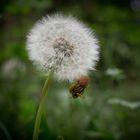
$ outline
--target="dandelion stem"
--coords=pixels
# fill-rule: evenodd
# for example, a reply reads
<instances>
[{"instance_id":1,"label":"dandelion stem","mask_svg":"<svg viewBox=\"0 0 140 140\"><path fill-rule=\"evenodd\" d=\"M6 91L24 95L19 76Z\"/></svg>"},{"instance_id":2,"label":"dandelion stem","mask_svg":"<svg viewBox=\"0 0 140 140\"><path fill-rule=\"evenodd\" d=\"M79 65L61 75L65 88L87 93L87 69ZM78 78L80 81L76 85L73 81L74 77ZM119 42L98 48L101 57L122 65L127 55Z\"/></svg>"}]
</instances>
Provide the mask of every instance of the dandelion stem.
<instances>
[{"instance_id":1,"label":"dandelion stem","mask_svg":"<svg viewBox=\"0 0 140 140\"><path fill-rule=\"evenodd\" d=\"M33 135L33 140L38 140L39 132L40 127L41 119L43 112L44 107L47 96L48 91L51 80L52 74L54 72L51 71L48 76L47 81L46 79L45 83L43 87L42 94L38 108L37 112L36 117L34 128Z\"/></svg>"}]
</instances>

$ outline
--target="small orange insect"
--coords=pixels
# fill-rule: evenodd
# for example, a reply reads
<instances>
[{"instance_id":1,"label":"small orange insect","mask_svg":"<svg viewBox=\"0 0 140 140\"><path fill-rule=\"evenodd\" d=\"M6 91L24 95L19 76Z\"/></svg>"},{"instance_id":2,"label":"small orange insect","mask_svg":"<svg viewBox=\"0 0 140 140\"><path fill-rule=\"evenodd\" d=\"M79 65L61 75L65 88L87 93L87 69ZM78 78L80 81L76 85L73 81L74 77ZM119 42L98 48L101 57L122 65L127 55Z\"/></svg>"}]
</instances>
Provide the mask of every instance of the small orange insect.
<instances>
[{"instance_id":1,"label":"small orange insect","mask_svg":"<svg viewBox=\"0 0 140 140\"><path fill-rule=\"evenodd\" d=\"M85 89L88 85L89 81L89 77L87 76L83 76L81 77L73 84L72 85L69 90L72 95L73 98L76 98L83 95Z\"/></svg>"}]
</instances>

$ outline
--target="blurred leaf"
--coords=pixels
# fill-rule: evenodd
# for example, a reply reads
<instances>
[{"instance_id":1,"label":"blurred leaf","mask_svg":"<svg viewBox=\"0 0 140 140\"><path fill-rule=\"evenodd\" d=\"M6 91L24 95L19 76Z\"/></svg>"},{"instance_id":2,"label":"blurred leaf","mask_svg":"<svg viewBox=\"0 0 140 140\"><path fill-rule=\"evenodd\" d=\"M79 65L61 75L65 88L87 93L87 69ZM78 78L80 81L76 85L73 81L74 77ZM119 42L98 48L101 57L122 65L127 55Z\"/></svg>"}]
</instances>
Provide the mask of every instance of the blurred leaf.
<instances>
[{"instance_id":1,"label":"blurred leaf","mask_svg":"<svg viewBox=\"0 0 140 140\"><path fill-rule=\"evenodd\" d=\"M130 109L134 110L135 109L140 108L140 101L131 102L121 99L117 98L113 98L111 99L110 100L109 98L108 103L113 104L119 105L130 108Z\"/></svg>"}]
</instances>

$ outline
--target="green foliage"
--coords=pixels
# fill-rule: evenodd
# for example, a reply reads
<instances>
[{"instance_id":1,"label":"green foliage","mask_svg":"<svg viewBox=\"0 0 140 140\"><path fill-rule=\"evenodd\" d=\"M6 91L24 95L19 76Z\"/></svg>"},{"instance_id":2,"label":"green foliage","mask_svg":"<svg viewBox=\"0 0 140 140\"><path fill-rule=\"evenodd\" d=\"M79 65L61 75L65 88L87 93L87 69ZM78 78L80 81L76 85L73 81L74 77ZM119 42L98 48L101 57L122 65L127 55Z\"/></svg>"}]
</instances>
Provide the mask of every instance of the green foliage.
<instances>
[{"instance_id":1,"label":"green foliage","mask_svg":"<svg viewBox=\"0 0 140 140\"><path fill-rule=\"evenodd\" d=\"M84 94L85 98L72 99L68 90L69 88L69 83L55 81L49 92L48 99L46 105L47 112L46 117L44 116L41 128L40 139L56 139L79 140L83 139L96 140L122 140L120 139L131 140L138 139L140 131L140 115L139 110L140 96L139 92L140 78L139 72L140 66L140 44L139 35L140 37L139 23L140 11L134 11L127 5L130 5L129 1L121 4L120 1L106 0L102 2L96 1L86 1L44 0L14 0L16 1L7 0L1 4L0 27L0 41L1 45L0 58L0 111L0 139L4 140L8 138L24 140L32 139L32 135L35 115L37 106L41 91L41 89L46 77L35 70L28 58L27 52L25 48L26 44L26 36L31 26L41 17L49 13L60 12L76 16L84 22L96 32L101 47L100 54L100 61L95 72L91 72L91 80L89 86Z\"/></svg>"},{"instance_id":2,"label":"green foliage","mask_svg":"<svg viewBox=\"0 0 140 140\"><path fill-rule=\"evenodd\" d=\"M45 9L51 8L53 3L52 4L52 0L24 0L20 1L22 0L17 0L17 1L9 3L10 4L6 5L6 8L5 8L7 12L14 14L27 14L33 10L38 10L43 11Z\"/></svg>"}]
</instances>

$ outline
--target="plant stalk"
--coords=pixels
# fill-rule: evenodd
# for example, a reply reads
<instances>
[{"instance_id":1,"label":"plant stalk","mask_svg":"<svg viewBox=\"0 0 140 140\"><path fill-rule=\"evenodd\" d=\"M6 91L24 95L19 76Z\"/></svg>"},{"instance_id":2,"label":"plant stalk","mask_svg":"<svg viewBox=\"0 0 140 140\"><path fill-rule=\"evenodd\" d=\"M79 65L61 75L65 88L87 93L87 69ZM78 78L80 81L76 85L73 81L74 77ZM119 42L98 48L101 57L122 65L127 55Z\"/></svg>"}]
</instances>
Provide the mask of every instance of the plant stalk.
<instances>
[{"instance_id":1,"label":"plant stalk","mask_svg":"<svg viewBox=\"0 0 140 140\"><path fill-rule=\"evenodd\" d=\"M44 107L47 96L48 91L50 83L51 83L51 78L53 74L53 73L51 70L46 81L45 82L44 86L43 87L42 94L38 108L36 116L34 128L33 135L33 140L38 140L40 127L41 119L43 112Z\"/></svg>"}]
</instances>

